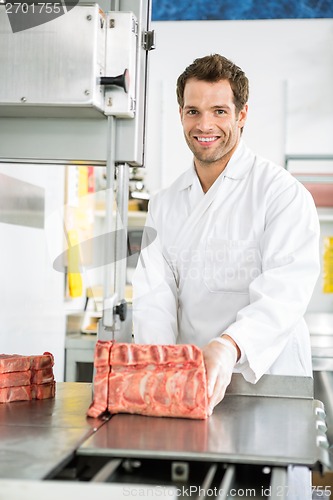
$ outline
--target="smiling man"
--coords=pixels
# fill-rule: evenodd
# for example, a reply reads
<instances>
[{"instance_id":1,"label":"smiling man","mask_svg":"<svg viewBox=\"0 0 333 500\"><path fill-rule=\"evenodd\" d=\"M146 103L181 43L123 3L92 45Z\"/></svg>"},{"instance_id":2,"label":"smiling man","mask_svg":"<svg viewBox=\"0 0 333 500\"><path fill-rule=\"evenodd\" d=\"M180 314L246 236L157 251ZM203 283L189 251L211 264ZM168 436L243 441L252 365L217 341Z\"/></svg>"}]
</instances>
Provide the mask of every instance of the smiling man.
<instances>
[{"instance_id":1,"label":"smiling man","mask_svg":"<svg viewBox=\"0 0 333 500\"><path fill-rule=\"evenodd\" d=\"M213 82L189 78L183 88L181 76L178 82L178 97L180 104L180 114L186 141L195 158L195 167L204 192L207 191L224 169L238 145L241 133L247 117L247 106L246 102L248 95L247 89L241 100L241 110L235 107L233 91L228 80L213 81Z\"/></svg>"},{"instance_id":2,"label":"smiling man","mask_svg":"<svg viewBox=\"0 0 333 500\"><path fill-rule=\"evenodd\" d=\"M255 154L243 143L242 134L248 112L248 79L240 68L221 55L215 54L194 60L179 77L177 83L177 98L185 139L193 155L193 165L168 188L161 191L150 200L147 226L156 229L157 237L151 244L145 243L133 281L134 291L133 313L135 342L155 344L192 343L202 347L207 375L210 413L223 398L233 372L241 373L248 382L256 383L263 374L312 376L309 332L303 318L319 274L319 226L316 208L309 192L283 168Z\"/></svg>"}]
</instances>

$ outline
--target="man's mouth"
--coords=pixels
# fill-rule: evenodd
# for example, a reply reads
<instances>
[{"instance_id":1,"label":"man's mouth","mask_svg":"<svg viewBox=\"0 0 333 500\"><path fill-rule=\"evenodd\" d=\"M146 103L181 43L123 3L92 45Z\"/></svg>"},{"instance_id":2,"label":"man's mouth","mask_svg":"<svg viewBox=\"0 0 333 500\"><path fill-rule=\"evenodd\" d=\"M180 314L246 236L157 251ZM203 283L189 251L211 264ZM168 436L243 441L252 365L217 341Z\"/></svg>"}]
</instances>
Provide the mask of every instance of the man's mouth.
<instances>
[{"instance_id":1,"label":"man's mouth","mask_svg":"<svg viewBox=\"0 0 333 500\"><path fill-rule=\"evenodd\" d=\"M199 136L195 136L196 140L201 144L208 144L213 142L219 139L219 137L217 136L211 136L207 137Z\"/></svg>"}]
</instances>

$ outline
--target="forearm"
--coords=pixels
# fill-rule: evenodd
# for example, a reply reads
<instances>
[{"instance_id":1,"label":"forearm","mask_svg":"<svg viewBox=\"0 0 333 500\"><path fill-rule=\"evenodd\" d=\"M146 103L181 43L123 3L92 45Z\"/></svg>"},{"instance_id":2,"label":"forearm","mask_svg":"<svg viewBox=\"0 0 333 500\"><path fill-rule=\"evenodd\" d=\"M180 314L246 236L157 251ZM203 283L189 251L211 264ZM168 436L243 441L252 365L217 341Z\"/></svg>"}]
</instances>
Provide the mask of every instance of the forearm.
<instances>
[{"instance_id":1,"label":"forearm","mask_svg":"<svg viewBox=\"0 0 333 500\"><path fill-rule=\"evenodd\" d=\"M235 348L236 352L236 361L238 362L241 357L241 351L238 345L233 338L226 334L222 334L222 335L211 340L211 342L215 340L223 345L227 345L230 344Z\"/></svg>"},{"instance_id":2,"label":"forearm","mask_svg":"<svg viewBox=\"0 0 333 500\"><path fill-rule=\"evenodd\" d=\"M155 288L153 292L145 295L139 296L134 295L133 302L133 329L134 339L136 343L145 344L175 344L177 341L178 328L177 327L177 315L175 301L173 295L165 285L161 284L159 287Z\"/></svg>"},{"instance_id":3,"label":"forearm","mask_svg":"<svg viewBox=\"0 0 333 500\"><path fill-rule=\"evenodd\" d=\"M177 318L177 289L174 276L170 266L164 257L159 239L157 235L155 240L142 249L132 281L133 287L133 329L135 342L139 343L172 344L176 343L178 333ZM150 217L149 223L153 228L153 222Z\"/></svg>"}]
</instances>

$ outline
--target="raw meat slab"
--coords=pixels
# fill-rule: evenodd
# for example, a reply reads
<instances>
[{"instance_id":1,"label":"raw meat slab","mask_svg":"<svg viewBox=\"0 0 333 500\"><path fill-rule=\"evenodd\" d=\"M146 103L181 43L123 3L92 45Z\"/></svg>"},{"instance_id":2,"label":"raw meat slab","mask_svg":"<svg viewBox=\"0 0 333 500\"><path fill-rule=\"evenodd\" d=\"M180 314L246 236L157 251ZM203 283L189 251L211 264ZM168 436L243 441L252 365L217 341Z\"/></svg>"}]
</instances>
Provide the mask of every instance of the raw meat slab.
<instances>
[{"instance_id":1,"label":"raw meat slab","mask_svg":"<svg viewBox=\"0 0 333 500\"><path fill-rule=\"evenodd\" d=\"M93 417L97 417L108 410L111 414L120 413L132 413L151 416L178 417L182 418L203 419L207 418L208 399L207 394L206 375L202 352L199 348L193 345L146 345L106 342L98 341L96 345L94 365L96 370L94 382L94 399L86 415Z\"/></svg>"},{"instance_id":2,"label":"raw meat slab","mask_svg":"<svg viewBox=\"0 0 333 500\"><path fill-rule=\"evenodd\" d=\"M30 385L32 372L31 370L25 370L27 371L12 372L4 373L0 373L0 388L12 387L19 386L25 386Z\"/></svg>"},{"instance_id":3,"label":"raw meat slab","mask_svg":"<svg viewBox=\"0 0 333 500\"><path fill-rule=\"evenodd\" d=\"M10 355L4 354L0 354L0 373L6 373L24 371L32 369L37 370L43 369L54 365L54 359L51 353L46 352L42 355L37 355L27 356L15 354Z\"/></svg>"},{"instance_id":4,"label":"raw meat slab","mask_svg":"<svg viewBox=\"0 0 333 500\"><path fill-rule=\"evenodd\" d=\"M0 388L0 403L5 403L19 401L25 401L35 399L47 399L55 397L55 382L52 382L48 384L35 384L24 386L8 387L4 388Z\"/></svg>"}]
</instances>

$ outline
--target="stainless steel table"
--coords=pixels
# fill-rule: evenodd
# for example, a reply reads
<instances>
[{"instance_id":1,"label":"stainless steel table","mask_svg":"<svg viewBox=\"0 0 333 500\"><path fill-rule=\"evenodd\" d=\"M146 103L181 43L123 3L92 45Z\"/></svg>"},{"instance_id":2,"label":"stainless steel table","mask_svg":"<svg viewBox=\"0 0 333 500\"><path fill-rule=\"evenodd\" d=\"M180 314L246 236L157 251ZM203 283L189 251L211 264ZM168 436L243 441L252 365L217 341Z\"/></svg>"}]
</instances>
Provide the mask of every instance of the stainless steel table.
<instances>
[{"instance_id":1,"label":"stainless steel table","mask_svg":"<svg viewBox=\"0 0 333 500\"><path fill-rule=\"evenodd\" d=\"M0 496L13 485L22 492L18 485L28 479L31 498L42 497L43 485L48 492L52 481L60 499L62 489L67 485L73 497L89 483L86 492L93 492L93 484L107 482L111 499L131 495L130 488L134 488L134 495L142 494L142 488L166 488L157 492L168 498L176 498L175 486L192 483L199 487L212 488L214 485L226 494L232 486L244 487L244 481L252 485L254 477L270 488L285 488L286 468L291 463L313 468L329 467L329 463L323 405L312 398L312 379L293 377L264 376L256 385L247 384L240 375L235 375L223 402L215 409L213 416L205 421L125 415L117 415L105 420L86 418L86 411L91 401L92 385L87 383L58 383L56 398L52 400L21 402L0 405ZM284 498L283 494L273 495L269 498ZM228 496L208 496L221 499Z\"/></svg>"},{"instance_id":2,"label":"stainless steel table","mask_svg":"<svg viewBox=\"0 0 333 500\"><path fill-rule=\"evenodd\" d=\"M95 419L87 419L85 414L91 400L92 388L91 384L67 383L58 383L56 387L56 398L52 399L0 404L0 478L35 479L42 479L63 466L73 455L82 442L95 432L105 422Z\"/></svg>"},{"instance_id":3,"label":"stainless steel table","mask_svg":"<svg viewBox=\"0 0 333 500\"><path fill-rule=\"evenodd\" d=\"M265 465L283 465L294 464L313 467L319 462L328 464L326 429L324 420L323 405L312 398L312 378L265 376L255 385L247 384L241 375L234 375L233 380L222 403L216 408L212 416L206 420L174 419L121 414L113 416L98 432L88 437L77 450L77 455L165 458L237 463L253 463Z\"/></svg>"}]
</instances>

